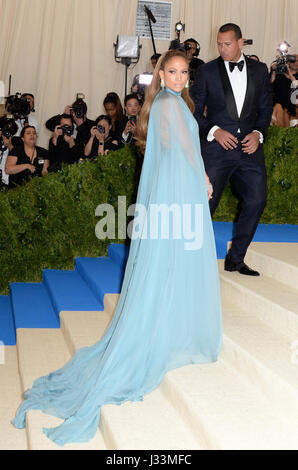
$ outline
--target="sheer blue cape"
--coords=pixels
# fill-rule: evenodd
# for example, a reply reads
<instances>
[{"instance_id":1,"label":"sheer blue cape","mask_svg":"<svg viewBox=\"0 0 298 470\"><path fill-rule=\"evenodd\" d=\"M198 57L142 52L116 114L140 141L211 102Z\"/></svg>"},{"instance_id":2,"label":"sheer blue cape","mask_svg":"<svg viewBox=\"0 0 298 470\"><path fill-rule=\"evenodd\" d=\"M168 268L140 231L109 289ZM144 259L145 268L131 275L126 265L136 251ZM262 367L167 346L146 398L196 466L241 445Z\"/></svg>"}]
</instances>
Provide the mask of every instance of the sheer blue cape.
<instances>
[{"instance_id":1,"label":"sheer blue cape","mask_svg":"<svg viewBox=\"0 0 298 470\"><path fill-rule=\"evenodd\" d=\"M180 94L164 88L156 97L150 112L146 150L139 186L131 245L119 301L112 319L102 338L93 346L80 349L64 367L36 380L31 389L24 392L22 402L13 421L15 427L22 428L26 426L26 413L33 408L66 420L56 428L43 428L44 433L59 445L90 440L95 434L99 423L101 406L105 404L120 404L126 401L141 401L143 396L157 387L170 370L191 363L206 363L216 361L222 345L221 299L214 237L208 202L204 165L202 161L197 123Z\"/></svg>"}]
</instances>

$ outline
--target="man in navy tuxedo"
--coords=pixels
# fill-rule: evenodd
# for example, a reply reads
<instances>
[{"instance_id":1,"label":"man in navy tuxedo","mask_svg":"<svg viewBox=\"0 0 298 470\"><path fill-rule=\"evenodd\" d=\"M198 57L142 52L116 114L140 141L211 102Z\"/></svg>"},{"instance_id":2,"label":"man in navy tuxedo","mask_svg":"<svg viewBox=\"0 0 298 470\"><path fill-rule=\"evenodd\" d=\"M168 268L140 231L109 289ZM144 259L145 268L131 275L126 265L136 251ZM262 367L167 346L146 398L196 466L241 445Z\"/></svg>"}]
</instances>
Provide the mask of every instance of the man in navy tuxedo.
<instances>
[{"instance_id":1,"label":"man in navy tuxedo","mask_svg":"<svg viewBox=\"0 0 298 470\"><path fill-rule=\"evenodd\" d=\"M263 142L272 117L272 97L267 66L263 63L245 57L241 50L244 44L240 27L229 22L220 28L216 39L220 57L201 66L198 71L191 92L195 105L195 116L200 128L202 155L207 173L213 188L213 196L210 202L211 216L218 205L225 186L230 179L241 201L241 209L236 225L231 247L225 259L225 271L237 271L241 274L259 276L258 272L248 267L244 262L244 258L266 204L267 189Z\"/></svg>"}]
</instances>

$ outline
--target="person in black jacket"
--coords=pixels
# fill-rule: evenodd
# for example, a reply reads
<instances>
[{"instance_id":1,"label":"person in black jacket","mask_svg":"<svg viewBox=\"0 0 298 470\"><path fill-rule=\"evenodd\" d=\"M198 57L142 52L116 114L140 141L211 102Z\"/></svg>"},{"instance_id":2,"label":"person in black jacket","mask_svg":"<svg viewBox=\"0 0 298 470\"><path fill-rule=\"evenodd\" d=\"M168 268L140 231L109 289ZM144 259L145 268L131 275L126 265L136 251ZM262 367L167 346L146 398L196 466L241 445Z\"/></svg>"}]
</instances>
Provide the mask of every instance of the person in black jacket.
<instances>
[{"instance_id":1,"label":"person in black jacket","mask_svg":"<svg viewBox=\"0 0 298 470\"><path fill-rule=\"evenodd\" d=\"M191 92L195 105L194 115L198 122L201 135L201 149L206 171L213 186L213 196L209 203L212 216L231 177L235 189L241 200L241 209L235 229L231 247L225 259L225 270L238 272L245 275L258 276L258 272L251 269L243 262L248 247L254 235L266 204L267 190L263 143L271 120L272 112L272 96L267 65L245 57L241 50L244 42L239 26L229 23L220 28L217 37L217 43L220 57L200 66Z\"/></svg>"},{"instance_id":2,"label":"person in black jacket","mask_svg":"<svg viewBox=\"0 0 298 470\"><path fill-rule=\"evenodd\" d=\"M85 158L94 158L101 155L105 155L111 150L117 150L119 147L118 143L113 137L111 133L112 124L110 116L105 115L100 115L95 122L95 126L92 127L90 131L90 137L85 147L84 154Z\"/></svg>"},{"instance_id":3,"label":"person in black jacket","mask_svg":"<svg viewBox=\"0 0 298 470\"><path fill-rule=\"evenodd\" d=\"M136 94L130 94L125 97L124 104L126 115L121 119L116 122L115 138L120 145L128 144L132 143L136 129L136 123L138 115L141 109L141 104Z\"/></svg>"},{"instance_id":4,"label":"person in black jacket","mask_svg":"<svg viewBox=\"0 0 298 470\"><path fill-rule=\"evenodd\" d=\"M62 164L65 163L69 164L77 162L83 156L84 150L82 142L77 142L73 135L74 129L72 117L66 114L62 114L59 120L59 124L55 126L52 138L50 139L49 146L49 171L55 171L61 169Z\"/></svg>"},{"instance_id":5,"label":"person in black jacket","mask_svg":"<svg viewBox=\"0 0 298 470\"><path fill-rule=\"evenodd\" d=\"M80 97L71 105L66 106L63 114L65 114L71 117L74 128L74 136L76 140L77 144L81 144L83 146L88 142L90 134L90 130L93 125L94 127L94 121L87 118L87 105ZM61 115L56 115L47 120L46 124L45 124L48 129L53 132L55 128L59 123Z\"/></svg>"}]
</instances>

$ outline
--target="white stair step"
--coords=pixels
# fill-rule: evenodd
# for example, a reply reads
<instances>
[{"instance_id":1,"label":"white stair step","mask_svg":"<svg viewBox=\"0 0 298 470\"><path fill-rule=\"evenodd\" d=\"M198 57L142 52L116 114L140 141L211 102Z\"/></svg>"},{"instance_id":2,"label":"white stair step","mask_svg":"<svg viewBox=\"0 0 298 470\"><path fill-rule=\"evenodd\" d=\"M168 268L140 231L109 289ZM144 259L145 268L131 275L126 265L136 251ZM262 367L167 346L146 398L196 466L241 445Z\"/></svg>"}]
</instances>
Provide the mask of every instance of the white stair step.
<instances>
[{"instance_id":1,"label":"white stair step","mask_svg":"<svg viewBox=\"0 0 298 470\"><path fill-rule=\"evenodd\" d=\"M287 416L283 419L279 417L272 405L266 401L256 389L246 382L229 366L220 359L217 363L202 365L192 365L180 368L169 372L160 387L192 428L194 434L204 435L210 449L237 450L260 450L297 449L298 436L291 433L287 422Z\"/></svg>"},{"instance_id":2,"label":"white stair step","mask_svg":"<svg viewBox=\"0 0 298 470\"><path fill-rule=\"evenodd\" d=\"M155 449L172 450L201 450L206 449L204 439L199 435L195 436L179 414L158 388L144 397L143 402L127 402L119 406L115 405L105 405L102 407L100 428L105 438L105 441L109 449L132 450L151 450Z\"/></svg>"},{"instance_id":3,"label":"white stair step","mask_svg":"<svg viewBox=\"0 0 298 470\"><path fill-rule=\"evenodd\" d=\"M93 346L102 336L111 319L110 315L104 311L90 312L72 312L64 311L60 313L60 318L61 330L63 334L67 345L72 355L74 354L77 349L87 346Z\"/></svg>"},{"instance_id":4,"label":"white stair step","mask_svg":"<svg viewBox=\"0 0 298 470\"><path fill-rule=\"evenodd\" d=\"M127 402L121 405L103 405L101 412L100 428L104 437L106 445L110 449L202 449L205 442L200 442L199 438L195 438L184 423L182 419L169 402L158 389L151 393L145 396L143 402ZM62 329L73 352L81 347L92 345L101 338L112 317L105 312L61 312L60 316Z\"/></svg>"},{"instance_id":5,"label":"white stair step","mask_svg":"<svg viewBox=\"0 0 298 470\"><path fill-rule=\"evenodd\" d=\"M27 443L26 430L20 430L15 428L11 423L11 421L14 417L21 400L22 391L18 369L18 362L16 346L0 346L4 348L1 352L0 375L0 446L0 450L27 450Z\"/></svg>"},{"instance_id":6,"label":"white stair step","mask_svg":"<svg viewBox=\"0 0 298 470\"><path fill-rule=\"evenodd\" d=\"M105 294L104 299L104 311L110 315L111 316L113 316L115 310L119 299L120 294Z\"/></svg>"},{"instance_id":7,"label":"white stair step","mask_svg":"<svg viewBox=\"0 0 298 470\"><path fill-rule=\"evenodd\" d=\"M32 387L34 380L60 368L69 360L71 356L65 341L63 334L60 329L17 329L17 344L19 360L19 368L24 391L25 390ZM81 450L83 449L106 450L103 438L99 430L95 436L89 443L75 444L71 444L61 447L57 445L47 438L42 431L43 427L55 427L63 421L57 418L47 415L39 411L34 410L27 413L27 428L29 447L32 450L56 449L54 450L65 449Z\"/></svg>"},{"instance_id":8,"label":"white stair step","mask_svg":"<svg viewBox=\"0 0 298 470\"><path fill-rule=\"evenodd\" d=\"M281 283L273 279L263 275L258 277L242 275L237 272L230 272L224 271L224 264L223 260L218 260L222 295L229 298L243 310L256 316L263 321L282 334L288 337L293 341L297 340L298 330L298 290Z\"/></svg>"},{"instance_id":9,"label":"white stair step","mask_svg":"<svg viewBox=\"0 0 298 470\"><path fill-rule=\"evenodd\" d=\"M294 361L292 343L288 338L278 333L269 326L261 321L255 316L247 313L236 306L229 299L223 298L223 322L224 340L221 358L234 366L235 370L253 385L284 415L288 415L296 428L298 420L298 380L297 365Z\"/></svg>"},{"instance_id":10,"label":"white stair step","mask_svg":"<svg viewBox=\"0 0 298 470\"><path fill-rule=\"evenodd\" d=\"M262 275L270 277L295 289L298 289L298 243L271 243L255 242L250 245L246 255L245 262L251 267L261 272Z\"/></svg>"}]
</instances>

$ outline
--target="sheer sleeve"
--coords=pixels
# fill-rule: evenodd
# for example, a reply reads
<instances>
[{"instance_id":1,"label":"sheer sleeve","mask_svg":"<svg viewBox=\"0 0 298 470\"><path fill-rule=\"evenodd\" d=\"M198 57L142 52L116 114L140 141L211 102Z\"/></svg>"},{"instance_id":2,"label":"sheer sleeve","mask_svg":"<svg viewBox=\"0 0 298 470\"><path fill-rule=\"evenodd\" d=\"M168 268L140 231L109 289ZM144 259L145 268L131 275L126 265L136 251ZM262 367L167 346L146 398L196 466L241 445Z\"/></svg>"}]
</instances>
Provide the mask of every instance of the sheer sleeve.
<instances>
[{"instance_id":1,"label":"sheer sleeve","mask_svg":"<svg viewBox=\"0 0 298 470\"><path fill-rule=\"evenodd\" d=\"M192 167L196 169L198 165L198 152L200 155L200 150L198 126L189 109L181 96L172 94L168 92L161 92L159 98L155 103L154 115L155 129L155 137L160 140L161 151L164 150L164 155L168 155L172 152L180 152Z\"/></svg>"}]
</instances>

